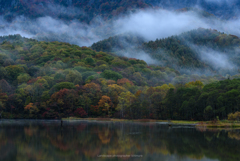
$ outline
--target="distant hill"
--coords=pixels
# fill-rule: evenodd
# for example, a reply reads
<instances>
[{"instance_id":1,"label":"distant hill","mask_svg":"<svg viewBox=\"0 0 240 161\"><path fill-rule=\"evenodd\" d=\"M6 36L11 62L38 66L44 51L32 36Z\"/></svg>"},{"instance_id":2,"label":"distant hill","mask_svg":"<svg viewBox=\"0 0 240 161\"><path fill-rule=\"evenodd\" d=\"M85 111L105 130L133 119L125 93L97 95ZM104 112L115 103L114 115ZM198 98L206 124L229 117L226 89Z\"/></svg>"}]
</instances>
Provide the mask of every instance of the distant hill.
<instances>
[{"instance_id":1,"label":"distant hill","mask_svg":"<svg viewBox=\"0 0 240 161\"><path fill-rule=\"evenodd\" d=\"M146 40L143 37L134 35L134 34L129 33L127 34L122 34L114 36L108 38L93 44L91 47L92 49L97 51L112 52L119 50L123 50L130 47L130 48L138 45L142 45Z\"/></svg>"},{"instance_id":2,"label":"distant hill","mask_svg":"<svg viewBox=\"0 0 240 161\"><path fill-rule=\"evenodd\" d=\"M114 117L119 117L119 109L121 105L130 103L136 110L134 116L137 118L146 118L145 113L150 117L149 110L153 111L162 105L161 101L166 97L169 90L175 88L186 85L200 90L205 84L220 80L226 79L226 77L220 76L188 75L182 75L176 70L167 67L152 65L148 65L145 61L132 58L121 57L110 53L98 52L86 47L81 47L67 43L59 42L47 42L24 38L19 35L8 36L0 37L0 109L3 118L49 118L53 119L72 116L85 117L104 117L107 115ZM123 111L132 111L129 107ZM130 114L125 116L129 119L132 115Z\"/></svg>"},{"instance_id":3,"label":"distant hill","mask_svg":"<svg viewBox=\"0 0 240 161\"><path fill-rule=\"evenodd\" d=\"M179 35L180 36L174 36L164 39L153 41L148 42L143 44L142 49L147 53L151 55L152 57L165 63L165 65L170 66L176 68L197 68L202 69L206 68L210 70L218 70L222 69L211 65L208 61L204 61L201 54L202 52L206 52L206 57L210 56L214 52L220 53L224 53L228 56L229 60L235 63L240 68L239 59L240 54L239 50L234 50L240 46L240 40L237 36L233 35L229 35L219 32L215 30L199 28L200 29L190 31ZM231 70L231 72L237 72L232 70Z\"/></svg>"},{"instance_id":4,"label":"distant hill","mask_svg":"<svg viewBox=\"0 0 240 161\"><path fill-rule=\"evenodd\" d=\"M218 17L226 19L237 18L238 18L240 5L240 1L236 0L183 0L146 0L143 2L148 3L152 4L151 5L160 7L166 9L170 9L174 10L184 8L200 8L207 12L208 12L217 16Z\"/></svg>"},{"instance_id":5,"label":"distant hill","mask_svg":"<svg viewBox=\"0 0 240 161\"><path fill-rule=\"evenodd\" d=\"M199 28L179 35L153 41L146 42L141 45L142 40L138 41L139 40L133 38L131 42L129 40L129 44L135 45L135 51L143 51L149 55L154 59L159 61L162 65L170 67L176 69L185 73L196 71L196 69L201 70L207 71L209 73L219 73L224 75L228 73L229 74L236 74L238 69L240 66L240 52L239 48L240 44L240 40L237 36L233 35L229 35L219 32L216 30ZM91 48L98 51L118 51L116 49L128 51L130 45L123 46L123 42L119 42L119 40L122 40L122 36L119 35L93 44ZM220 64L214 65L211 60L207 60L209 55L209 57L215 56L220 57L227 57L227 59L223 59L228 62L226 63L234 64L234 67L225 66ZM119 46L122 46L120 49Z\"/></svg>"}]
</instances>

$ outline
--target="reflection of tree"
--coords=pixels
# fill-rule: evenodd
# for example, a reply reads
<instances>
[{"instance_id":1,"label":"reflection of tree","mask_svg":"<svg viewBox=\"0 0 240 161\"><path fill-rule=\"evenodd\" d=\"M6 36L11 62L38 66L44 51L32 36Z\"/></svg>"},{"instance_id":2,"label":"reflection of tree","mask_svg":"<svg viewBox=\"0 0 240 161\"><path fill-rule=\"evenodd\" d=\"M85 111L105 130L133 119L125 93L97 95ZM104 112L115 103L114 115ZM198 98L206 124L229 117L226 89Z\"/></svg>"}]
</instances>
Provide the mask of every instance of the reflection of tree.
<instances>
[{"instance_id":1,"label":"reflection of tree","mask_svg":"<svg viewBox=\"0 0 240 161\"><path fill-rule=\"evenodd\" d=\"M228 137L232 139L240 140L240 132L237 132L231 131L229 132L228 133Z\"/></svg>"},{"instance_id":2,"label":"reflection of tree","mask_svg":"<svg viewBox=\"0 0 240 161\"><path fill-rule=\"evenodd\" d=\"M102 144L106 144L110 142L111 137L111 133L110 133L109 129L104 129L98 133L98 136L102 143Z\"/></svg>"},{"instance_id":3,"label":"reflection of tree","mask_svg":"<svg viewBox=\"0 0 240 161\"><path fill-rule=\"evenodd\" d=\"M0 136L0 160L7 160L10 155L15 156L17 155L18 160L47 160L51 161L60 160L70 161L87 160L96 160L98 155L132 155L130 154L142 155L153 160L157 157L167 160L170 155L176 155L181 157L181 158L200 159L206 156L207 158L218 159L221 161L227 160L234 161L240 160L240 149L239 140L240 136L238 131L232 131L228 132L220 131L208 131L202 132L195 129L178 129L174 128L170 129L167 127L154 124L148 124L114 123L75 123L77 124L66 123L62 129L57 125L41 125L5 126L1 127ZM107 160L107 158L100 158L103 160ZM148 158L142 158L143 160Z\"/></svg>"}]
</instances>

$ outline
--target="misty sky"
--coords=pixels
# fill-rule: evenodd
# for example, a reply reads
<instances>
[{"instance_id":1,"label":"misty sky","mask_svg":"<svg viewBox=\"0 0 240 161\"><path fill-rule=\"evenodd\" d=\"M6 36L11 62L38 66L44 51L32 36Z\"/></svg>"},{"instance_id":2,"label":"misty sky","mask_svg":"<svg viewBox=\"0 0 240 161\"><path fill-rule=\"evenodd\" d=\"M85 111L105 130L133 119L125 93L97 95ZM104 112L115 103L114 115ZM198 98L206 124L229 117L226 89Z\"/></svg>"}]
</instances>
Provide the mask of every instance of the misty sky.
<instances>
[{"instance_id":1,"label":"misty sky","mask_svg":"<svg viewBox=\"0 0 240 161\"><path fill-rule=\"evenodd\" d=\"M93 43L111 36L127 32L131 32L143 37L147 40L153 40L167 37L201 27L206 28L210 28L240 36L240 23L239 19L231 20L224 20L222 21L217 18L213 17L205 18L200 15L196 12L191 11L185 12L176 12L164 10L146 10L130 14L126 16L116 18L112 21L105 22L99 18L94 20L95 23L92 23L89 25L82 23L77 20L74 20L70 22L67 22L60 20L55 19L51 17L41 17L35 20L31 20L26 18L22 16L17 17L12 23L9 23L3 19L3 17L0 18L0 35L19 34L25 37L47 36L49 34L53 34L57 35L60 41L64 40L70 43L75 44L82 46L89 46ZM67 38L63 37L67 35Z\"/></svg>"},{"instance_id":2,"label":"misty sky","mask_svg":"<svg viewBox=\"0 0 240 161\"><path fill-rule=\"evenodd\" d=\"M215 16L203 17L200 10L183 12L178 12L159 9L155 10L151 9L142 10L119 17L117 17L111 21L104 21L98 16L90 25L74 20L68 22L60 20L47 16L38 18L35 20L31 20L23 16L18 17L10 23L5 21L3 17L0 17L0 35L20 34L25 37L30 38L35 38L40 40L59 41L67 42L81 46L91 46L93 43L112 36L125 33L133 33L146 39L146 41L169 37L170 36L180 34L199 27L215 29L219 31L240 36L240 19L228 20L221 20ZM226 67L231 68L231 62L229 62L227 57L220 53L219 55L217 51L206 52L205 50L199 55L204 55L206 61L220 67ZM160 63L152 59L144 52L135 52L129 51L121 54L123 55L145 60L148 64L156 64ZM56 11L55 7L51 10ZM214 2L216 0L208 0ZM217 63L215 62L222 62L223 63ZM225 62L221 60L227 60ZM73 12L78 12L74 10Z\"/></svg>"}]
</instances>

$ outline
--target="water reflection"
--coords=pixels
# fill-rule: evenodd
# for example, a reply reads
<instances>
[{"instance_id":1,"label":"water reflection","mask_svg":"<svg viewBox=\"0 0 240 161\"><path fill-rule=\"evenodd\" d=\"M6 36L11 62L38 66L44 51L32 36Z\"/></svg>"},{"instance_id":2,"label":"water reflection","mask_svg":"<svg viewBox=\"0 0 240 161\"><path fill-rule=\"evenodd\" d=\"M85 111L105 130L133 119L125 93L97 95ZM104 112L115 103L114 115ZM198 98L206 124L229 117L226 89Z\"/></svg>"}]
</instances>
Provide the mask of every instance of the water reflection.
<instances>
[{"instance_id":1,"label":"water reflection","mask_svg":"<svg viewBox=\"0 0 240 161\"><path fill-rule=\"evenodd\" d=\"M190 161L194 160L207 161L219 160L220 161L240 161L240 130L225 131L225 130L220 131L216 130L212 131L207 130L201 131L194 128L180 128L174 127L170 128L165 125L161 125L153 123L142 123L98 122L65 122L62 128L59 121L31 121L27 120L23 121L6 120L0 122L0 160L9 161L70 161L93 160L131 160L182 161Z\"/></svg>"}]
</instances>

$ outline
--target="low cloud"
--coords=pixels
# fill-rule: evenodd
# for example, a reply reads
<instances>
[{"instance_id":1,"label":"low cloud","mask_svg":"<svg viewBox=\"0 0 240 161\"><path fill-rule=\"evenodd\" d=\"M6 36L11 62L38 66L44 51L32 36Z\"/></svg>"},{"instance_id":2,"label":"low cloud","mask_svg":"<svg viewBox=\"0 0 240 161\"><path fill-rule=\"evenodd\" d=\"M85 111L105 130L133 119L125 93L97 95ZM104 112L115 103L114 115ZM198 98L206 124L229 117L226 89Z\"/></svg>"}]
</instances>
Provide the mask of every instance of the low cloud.
<instances>
[{"instance_id":1,"label":"low cloud","mask_svg":"<svg viewBox=\"0 0 240 161\"><path fill-rule=\"evenodd\" d=\"M142 60L144 60L146 63L151 65L152 64L161 64L161 62L152 58L151 57L150 55L141 50L137 50L131 49L132 50L122 51L117 51L117 54L121 56L129 57L130 58L134 58Z\"/></svg>"},{"instance_id":2,"label":"low cloud","mask_svg":"<svg viewBox=\"0 0 240 161\"><path fill-rule=\"evenodd\" d=\"M131 32L139 35L149 40L153 40L161 38L165 38L174 35L180 34L187 31L201 27L204 28L209 28L216 29L220 31L235 34L240 36L240 19L234 20L228 20L223 21L213 16L208 17L204 17L197 12L192 11L182 12L176 12L165 10L148 10L146 11L141 11L122 18L118 19L115 24L115 30L120 33Z\"/></svg>"},{"instance_id":3,"label":"low cloud","mask_svg":"<svg viewBox=\"0 0 240 161\"><path fill-rule=\"evenodd\" d=\"M27 38L34 38L39 40L54 41L60 41L78 45L81 46L89 46L93 43L98 41L101 40L106 37L102 36L102 33L100 33L96 34L96 25L88 25L84 23L80 23L79 21L75 20L74 20L70 22L66 22L62 20L55 19L49 16L37 18L36 20L31 20L23 16L18 16L14 21L10 23L6 21L5 21L3 17L0 17L0 23L1 21L0 30L0 35L3 36L11 35L15 34L19 34ZM102 20L96 20L96 24L97 22ZM101 27L98 28L101 29Z\"/></svg>"},{"instance_id":4,"label":"low cloud","mask_svg":"<svg viewBox=\"0 0 240 161\"><path fill-rule=\"evenodd\" d=\"M205 17L198 11L196 12L191 10L183 12L168 11L168 10L159 9L157 10L147 10L139 11L120 17L118 17L111 21L105 21L98 17L97 17L89 24L84 23L77 20L67 21L60 20L49 16L41 17L34 20L31 20L23 16L19 16L10 23L10 22L5 21L3 17L0 17L0 35L20 34L25 37L30 38L35 38L39 40L56 41L60 41L67 42L81 46L89 46L96 42L114 35L125 33L131 33L142 37L147 41L165 38L173 35L177 35L199 27L206 28L216 29L223 32L240 36L240 19L230 20L221 20L213 16ZM227 58L225 54L207 49L198 54L202 55L202 60L207 62L218 68L227 68L229 69L234 68L233 64ZM145 60L148 64L163 64L165 63L154 60L146 53L140 50L132 50L135 44L128 44L125 46L131 50L119 52L121 55ZM66 11L65 13L73 14L78 11L72 11L72 13L65 8L60 7L59 12L62 10ZM58 12L56 7L53 6L52 12Z\"/></svg>"},{"instance_id":5,"label":"low cloud","mask_svg":"<svg viewBox=\"0 0 240 161\"><path fill-rule=\"evenodd\" d=\"M18 34L30 38L36 38L42 40L56 40L63 41L82 46L89 46L93 43L108 37L111 36L123 33L132 33L140 36L144 38L148 41L168 37L174 35L180 34L187 31L201 27L204 28L209 28L216 29L223 32L234 34L240 37L240 19L226 21L222 21L213 16L211 17L204 17L197 12L192 11L182 12L175 12L174 11L161 10L148 10L140 11L126 15L126 16L116 18L111 21L104 21L99 17L94 19L91 24L88 24L74 20L68 22L48 16L38 18L34 20L31 20L23 16L19 16L10 23L5 21L3 17L0 17L0 35ZM66 13L72 14L70 13L66 11Z\"/></svg>"},{"instance_id":6,"label":"low cloud","mask_svg":"<svg viewBox=\"0 0 240 161\"><path fill-rule=\"evenodd\" d=\"M211 48L201 47L195 47L195 49L198 48L197 50L201 60L212 66L215 69L229 69L231 70L236 68L237 66L229 59L231 59L230 54L223 53L212 49Z\"/></svg>"}]
</instances>

